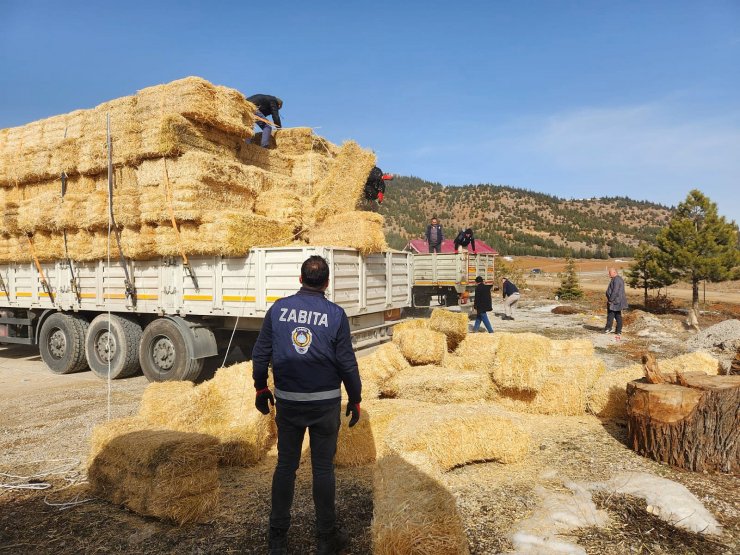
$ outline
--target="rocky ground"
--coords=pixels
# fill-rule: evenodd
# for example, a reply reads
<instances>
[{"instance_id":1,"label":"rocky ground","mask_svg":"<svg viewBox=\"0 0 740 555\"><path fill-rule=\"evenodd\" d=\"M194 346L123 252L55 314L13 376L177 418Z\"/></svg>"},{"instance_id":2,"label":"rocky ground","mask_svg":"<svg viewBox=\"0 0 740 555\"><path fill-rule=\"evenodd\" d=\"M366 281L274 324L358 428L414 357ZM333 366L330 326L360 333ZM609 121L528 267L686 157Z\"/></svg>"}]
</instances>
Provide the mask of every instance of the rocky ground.
<instances>
[{"instance_id":1,"label":"rocky ground","mask_svg":"<svg viewBox=\"0 0 740 555\"><path fill-rule=\"evenodd\" d=\"M222 470L222 500L218 515L209 524L177 527L137 515L89 496L85 482L85 463L91 429L108 418L134 414L147 380L140 376L107 384L87 373L70 376L52 376L43 368L35 352L22 346L0 349L0 415L0 484L15 484L37 489L0 488L0 553L265 553L271 472L275 462L275 449L255 468ZM640 470L681 482L701 500L725 529L721 537L709 539L697 534L677 532L651 520L641 500L623 496L595 496L596 504L610 516L608 527L576 530L569 539L594 554L613 553L715 554L740 552L740 483L735 476L681 472L638 456L625 446L626 428L588 415L573 417L519 416L518 420L532 435L535 447L529 458L515 465L475 464L452 470L444 479L465 518L471 553L478 554L504 553L512 548L511 535L518 522L529 516L538 504L535 486L554 492L563 490L566 482L599 480L625 470ZM496 331L533 331L554 338L588 337L611 369L634 362L646 348L665 358L679 354L701 338L683 327L681 313L658 316L636 313L628 315L622 340L602 333L605 315L600 312L601 299L595 295L573 305L573 314L559 315L551 313L556 304L547 290L525 290L515 321L500 320L501 304L495 302L493 322ZM337 471L338 507L341 520L352 536L351 554L371 553L372 470L370 466ZM291 553L310 553L314 546L309 462L300 467L291 540ZM703 317L706 325L731 317L721 310Z\"/></svg>"}]
</instances>

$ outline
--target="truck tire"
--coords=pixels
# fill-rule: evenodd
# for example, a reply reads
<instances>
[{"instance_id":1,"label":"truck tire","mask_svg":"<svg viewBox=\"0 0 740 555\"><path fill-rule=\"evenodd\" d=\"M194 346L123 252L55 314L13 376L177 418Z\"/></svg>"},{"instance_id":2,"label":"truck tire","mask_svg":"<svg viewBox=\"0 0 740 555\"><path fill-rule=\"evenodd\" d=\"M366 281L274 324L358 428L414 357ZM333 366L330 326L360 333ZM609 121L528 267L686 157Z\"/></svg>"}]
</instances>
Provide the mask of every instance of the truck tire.
<instances>
[{"instance_id":1,"label":"truck tire","mask_svg":"<svg viewBox=\"0 0 740 555\"><path fill-rule=\"evenodd\" d=\"M180 380L195 381L202 372L204 359L194 359L190 358L185 340L179 327L172 321L166 318L160 318L151 322L144 330L139 346L139 358L142 370L144 374L150 382L175 381Z\"/></svg>"},{"instance_id":2,"label":"truck tire","mask_svg":"<svg viewBox=\"0 0 740 555\"><path fill-rule=\"evenodd\" d=\"M87 369L87 361L85 355L85 338L89 323L80 316L61 313L50 314L43 322L39 335L39 349L42 360L51 371L56 374L69 374Z\"/></svg>"},{"instance_id":3,"label":"truck tire","mask_svg":"<svg viewBox=\"0 0 740 555\"><path fill-rule=\"evenodd\" d=\"M130 377L140 369L138 351L142 335L142 328L140 324L131 318L114 314L110 315L110 321L108 314L99 314L90 324L85 341L86 358L90 369L100 378L107 379L110 365L110 379L117 379Z\"/></svg>"}]
</instances>

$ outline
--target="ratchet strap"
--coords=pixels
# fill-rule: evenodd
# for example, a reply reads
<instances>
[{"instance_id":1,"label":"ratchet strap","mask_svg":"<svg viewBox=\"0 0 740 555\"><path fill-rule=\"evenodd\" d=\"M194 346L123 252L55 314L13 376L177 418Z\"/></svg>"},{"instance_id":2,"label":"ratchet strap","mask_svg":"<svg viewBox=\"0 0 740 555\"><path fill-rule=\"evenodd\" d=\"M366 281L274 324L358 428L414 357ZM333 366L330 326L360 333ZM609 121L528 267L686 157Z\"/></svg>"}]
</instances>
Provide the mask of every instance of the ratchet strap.
<instances>
[{"instance_id":1,"label":"ratchet strap","mask_svg":"<svg viewBox=\"0 0 740 555\"><path fill-rule=\"evenodd\" d=\"M68 251L68 242L67 231L66 228L62 230L65 257L70 273L70 286L72 291L76 298L78 303L80 302L80 292L77 279L76 278L73 264ZM61 176L61 197L64 198L67 188L67 176L66 172L62 171ZM65 139L66 137L66 127L65 129Z\"/></svg>"},{"instance_id":2,"label":"ratchet strap","mask_svg":"<svg viewBox=\"0 0 740 555\"><path fill-rule=\"evenodd\" d=\"M199 290L198 281L183 247L181 234L176 220L173 196L168 174L167 163L166 157L163 157L165 192L172 226L175 233L178 249L182 258L183 266L187 275L190 277L196 290Z\"/></svg>"},{"instance_id":3,"label":"ratchet strap","mask_svg":"<svg viewBox=\"0 0 740 555\"><path fill-rule=\"evenodd\" d=\"M52 290L50 285L47 280L42 267L37 257L34 246L33 241L30 234L26 235L28 241L31 255L35 265L39 273L42 286L47 293L52 303L54 303L54 299Z\"/></svg>"}]
</instances>

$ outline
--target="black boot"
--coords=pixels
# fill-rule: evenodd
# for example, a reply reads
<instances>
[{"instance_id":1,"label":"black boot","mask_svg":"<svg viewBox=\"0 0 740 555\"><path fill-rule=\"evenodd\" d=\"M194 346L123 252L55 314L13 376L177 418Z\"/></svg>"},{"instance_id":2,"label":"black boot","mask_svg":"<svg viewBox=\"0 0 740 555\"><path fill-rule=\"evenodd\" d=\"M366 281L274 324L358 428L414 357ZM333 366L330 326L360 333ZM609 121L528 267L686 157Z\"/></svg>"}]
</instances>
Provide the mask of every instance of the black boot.
<instances>
[{"instance_id":1,"label":"black boot","mask_svg":"<svg viewBox=\"0 0 740 555\"><path fill-rule=\"evenodd\" d=\"M349 543L349 539L347 534L344 530L335 527L333 531L326 533L319 533L318 538L317 555L340 555L344 553Z\"/></svg>"},{"instance_id":2,"label":"black boot","mask_svg":"<svg viewBox=\"0 0 740 555\"><path fill-rule=\"evenodd\" d=\"M269 555L287 555L287 529L273 528L271 526L269 534Z\"/></svg>"}]
</instances>

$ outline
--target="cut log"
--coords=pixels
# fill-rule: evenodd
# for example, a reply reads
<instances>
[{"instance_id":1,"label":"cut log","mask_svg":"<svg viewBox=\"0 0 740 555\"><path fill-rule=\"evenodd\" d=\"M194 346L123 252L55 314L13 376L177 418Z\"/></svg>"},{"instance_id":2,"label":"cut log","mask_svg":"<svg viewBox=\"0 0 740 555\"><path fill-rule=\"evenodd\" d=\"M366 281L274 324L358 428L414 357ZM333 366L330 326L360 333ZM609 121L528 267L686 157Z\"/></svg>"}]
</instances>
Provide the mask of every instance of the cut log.
<instances>
[{"instance_id":1,"label":"cut log","mask_svg":"<svg viewBox=\"0 0 740 555\"><path fill-rule=\"evenodd\" d=\"M696 471L719 471L737 474L740 470L740 376L710 376L696 372L687 372L681 377L686 386L669 383L650 384L645 378L627 384L628 437L631 446L638 454L684 469Z\"/></svg>"}]
</instances>

